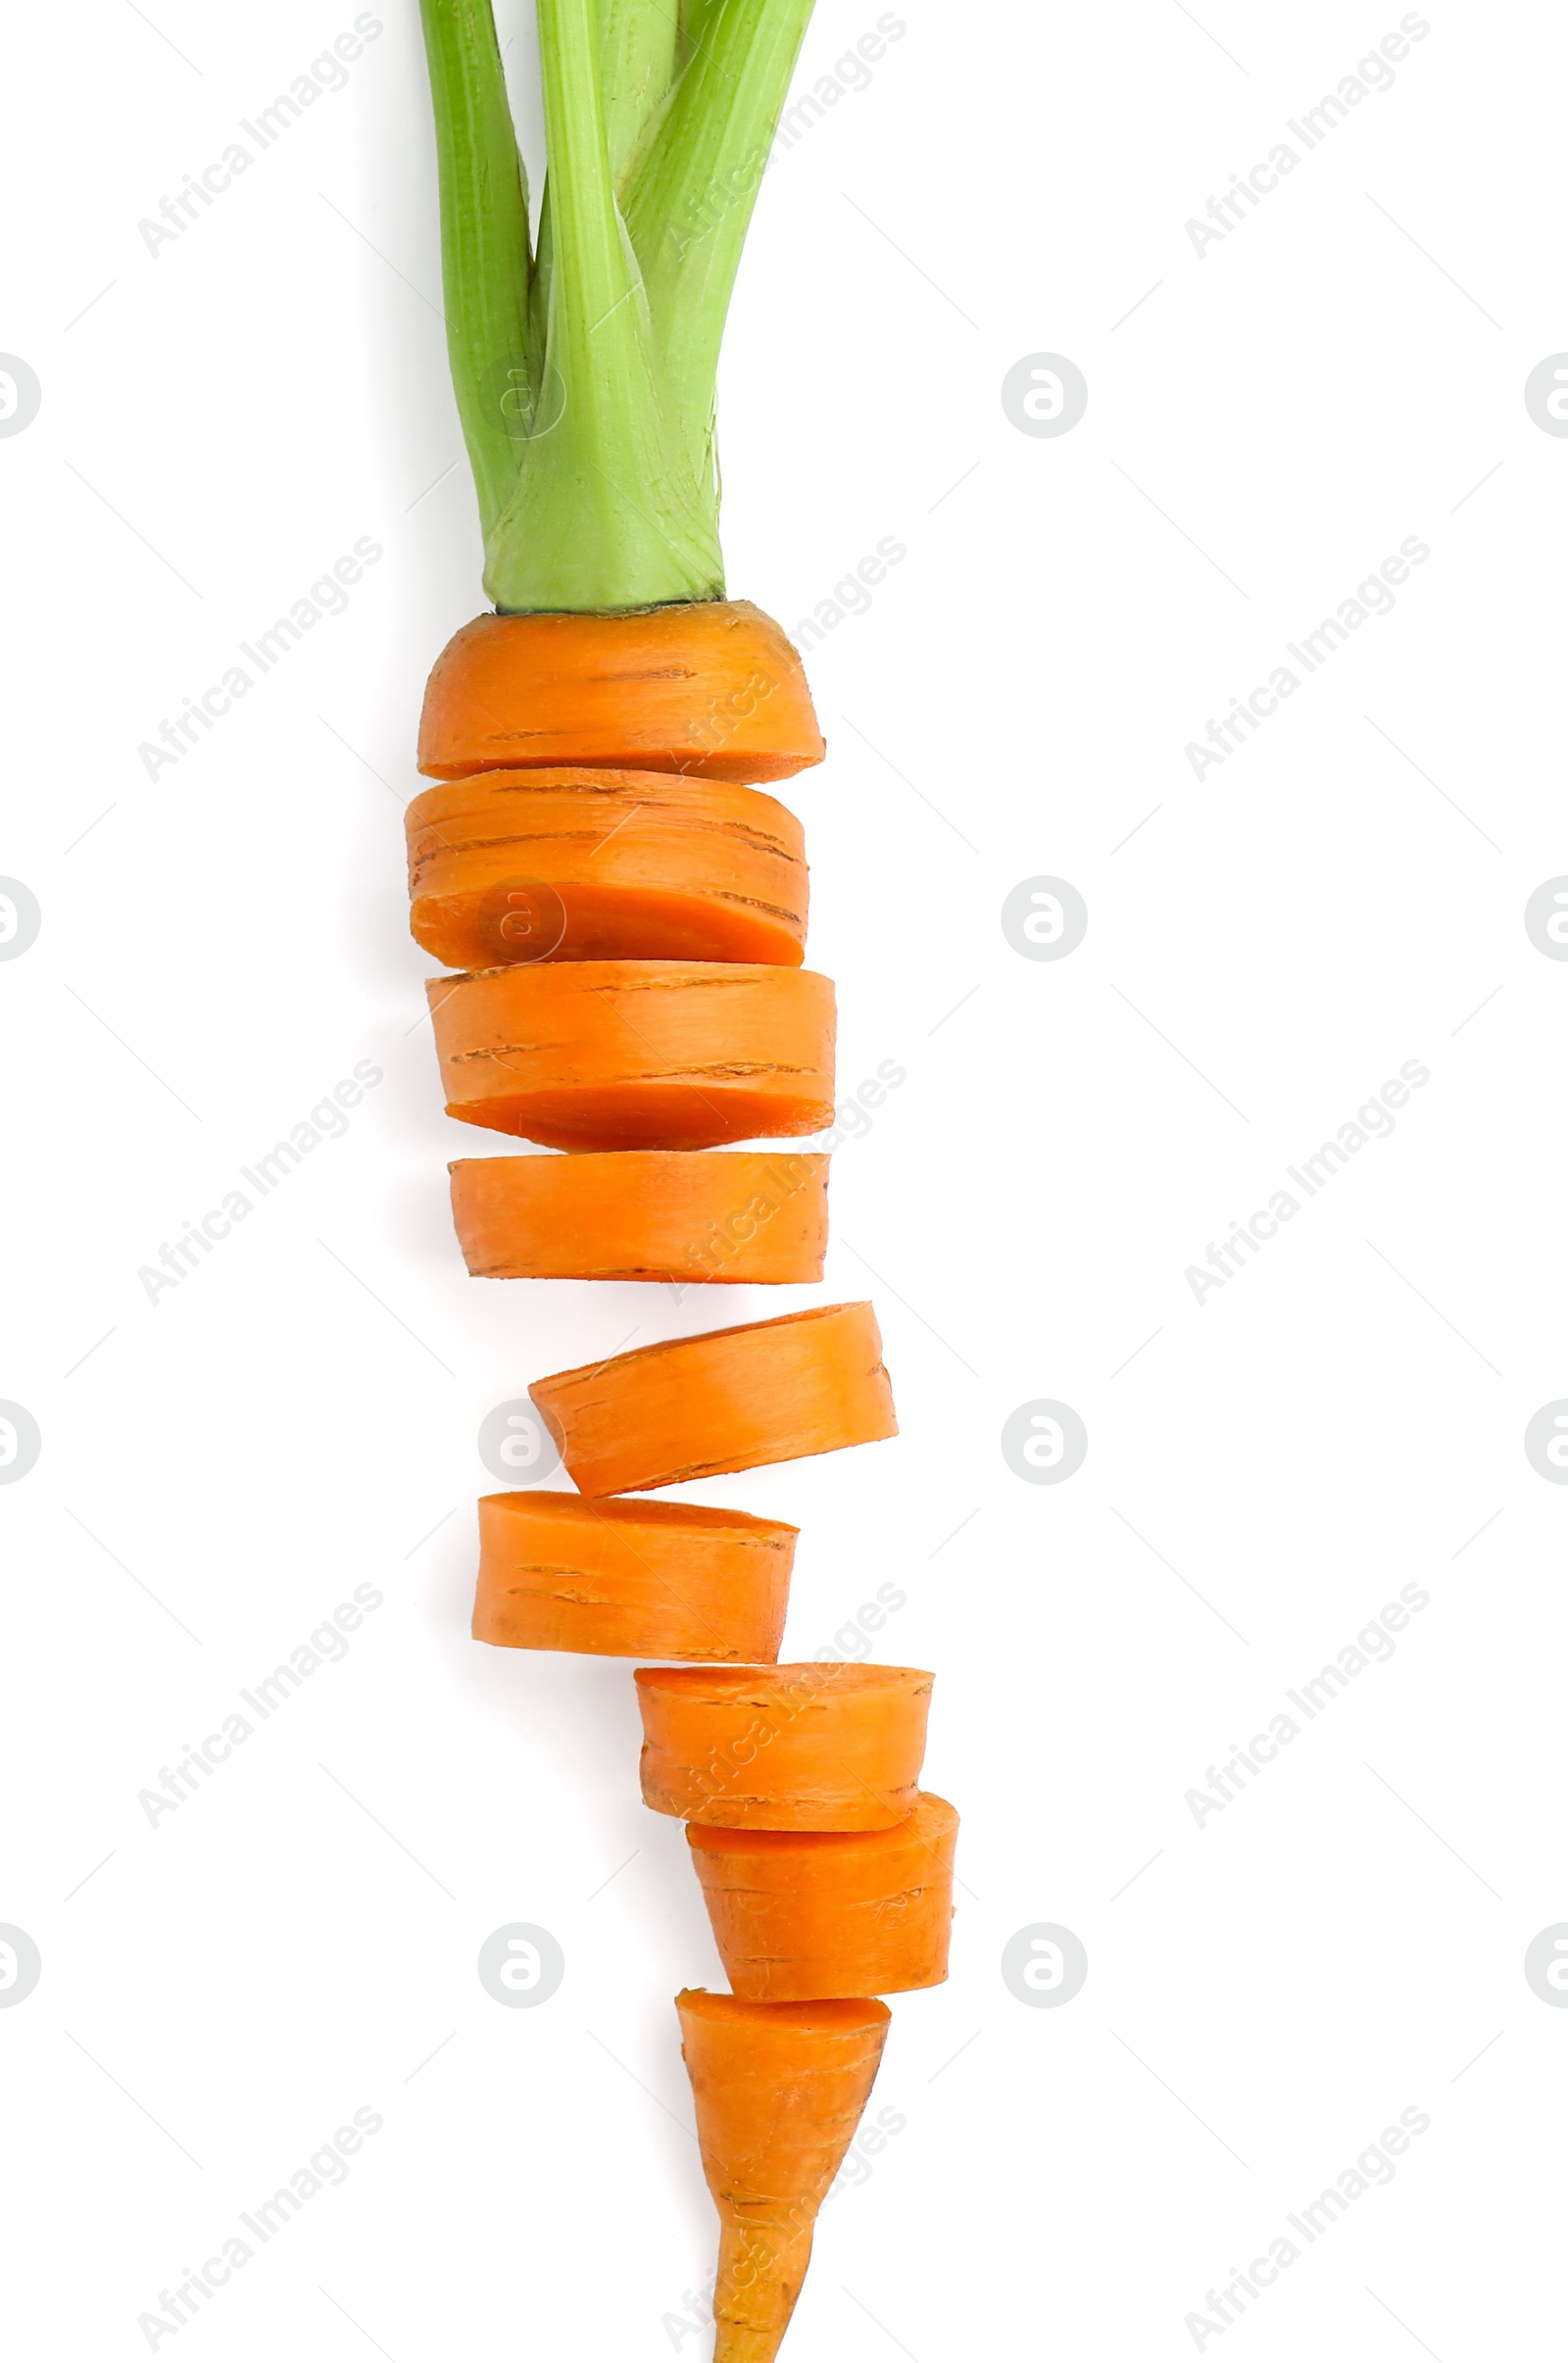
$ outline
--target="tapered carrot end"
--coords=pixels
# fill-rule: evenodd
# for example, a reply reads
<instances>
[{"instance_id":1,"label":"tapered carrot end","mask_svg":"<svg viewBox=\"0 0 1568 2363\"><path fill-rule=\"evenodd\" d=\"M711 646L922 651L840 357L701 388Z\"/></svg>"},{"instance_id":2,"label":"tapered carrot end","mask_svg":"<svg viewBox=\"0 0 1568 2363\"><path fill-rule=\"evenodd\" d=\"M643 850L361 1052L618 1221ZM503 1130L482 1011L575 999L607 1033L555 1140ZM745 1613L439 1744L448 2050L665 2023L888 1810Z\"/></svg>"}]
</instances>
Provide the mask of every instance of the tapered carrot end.
<instances>
[{"instance_id":1,"label":"tapered carrot end","mask_svg":"<svg viewBox=\"0 0 1568 2363\"><path fill-rule=\"evenodd\" d=\"M891 2014L884 2003L865 1999L762 2004L690 1989L676 1998L706 2177L721 2220L720 2251L713 2305L717 2333L714 2363L772 2363L792 2316L809 2257L814 2220L861 2118L876 2074Z\"/></svg>"}]
</instances>

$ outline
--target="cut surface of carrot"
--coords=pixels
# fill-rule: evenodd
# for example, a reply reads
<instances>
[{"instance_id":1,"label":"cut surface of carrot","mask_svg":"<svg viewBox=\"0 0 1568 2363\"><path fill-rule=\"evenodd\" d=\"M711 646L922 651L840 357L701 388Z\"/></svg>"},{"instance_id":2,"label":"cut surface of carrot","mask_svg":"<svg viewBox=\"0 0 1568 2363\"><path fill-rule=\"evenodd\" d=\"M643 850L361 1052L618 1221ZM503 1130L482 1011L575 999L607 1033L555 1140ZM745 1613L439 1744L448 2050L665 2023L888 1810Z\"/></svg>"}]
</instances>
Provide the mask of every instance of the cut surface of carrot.
<instances>
[{"instance_id":1,"label":"cut surface of carrot","mask_svg":"<svg viewBox=\"0 0 1568 2363\"><path fill-rule=\"evenodd\" d=\"M662 1657L729 1663L774 1661L781 1639L798 1529L739 1512L698 1506L614 1501L593 1504L576 1496L539 1491L488 1495L479 1501L480 1560L472 1626L474 1639L500 1646L615 1656Z\"/></svg>"},{"instance_id":2,"label":"cut surface of carrot","mask_svg":"<svg viewBox=\"0 0 1568 2363\"><path fill-rule=\"evenodd\" d=\"M801 823L782 805L755 789L646 771L547 767L486 771L431 787L412 800L406 817L413 936L432 956L451 967L477 968L515 961L636 959L801 964L807 926L808 875Z\"/></svg>"},{"instance_id":3,"label":"cut surface of carrot","mask_svg":"<svg viewBox=\"0 0 1568 2363\"><path fill-rule=\"evenodd\" d=\"M797 2001L825 1996L876 1995L927 1988L947 1980L957 1814L945 1800L922 1792L909 1817L889 1829L862 1833L790 1832L688 1824L687 1836L721 1959L735 1994L754 2001Z\"/></svg>"},{"instance_id":4,"label":"cut surface of carrot","mask_svg":"<svg viewBox=\"0 0 1568 2363\"><path fill-rule=\"evenodd\" d=\"M704 2173L720 2220L719 2264L712 2301L716 2332L713 2363L773 2363L796 2303L810 2256L814 2222L870 2098L891 2014L877 2001L846 1998L796 2004L763 2004L690 1989L676 1996L684 2059L691 2082Z\"/></svg>"},{"instance_id":5,"label":"cut surface of carrot","mask_svg":"<svg viewBox=\"0 0 1568 2363\"><path fill-rule=\"evenodd\" d=\"M700 1149L744 1139L800 1136L823 1129L832 1119L835 1013L832 983L810 970L770 965L621 960L511 965L430 980L427 987L448 1112L463 1120L567 1150Z\"/></svg>"},{"instance_id":6,"label":"cut surface of carrot","mask_svg":"<svg viewBox=\"0 0 1568 2363\"><path fill-rule=\"evenodd\" d=\"M635 1675L644 1731L641 1771L643 1800L654 1810L708 1825L769 1831L885 1831L908 1819L917 1799L933 1675L921 1669L826 1661L756 1669L640 1668Z\"/></svg>"},{"instance_id":7,"label":"cut surface of carrot","mask_svg":"<svg viewBox=\"0 0 1568 2363\"><path fill-rule=\"evenodd\" d=\"M809 1283L820 1279L827 1237L827 1155L782 1150L773 1153L631 1151L462 1159L450 1166L454 1219L468 1272L485 1278L561 1278L741 1284Z\"/></svg>"},{"instance_id":8,"label":"cut surface of carrot","mask_svg":"<svg viewBox=\"0 0 1568 2363\"><path fill-rule=\"evenodd\" d=\"M419 729L418 767L427 776L450 778L484 768L560 765L599 765L684 773L740 783L781 780L820 761L825 751L799 655L780 627L749 602L706 601L621 614L555 613L480 615L461 629L439 657L427 683Z\"/></svg>"},{"instance_id":9,"label":"cut surface of carrot","mask_svg":"<svg viewBox=\"0 0 1568 2363\"><path fill-rule=\"evenodd\" d=\"M895 1436L897 1424L874 1310L868 1302L820 1307L644 1348L535 1381L529 1391L576 1486L588 1496L634 1492L845 1448Z\"/></svg>"}]
</instances>

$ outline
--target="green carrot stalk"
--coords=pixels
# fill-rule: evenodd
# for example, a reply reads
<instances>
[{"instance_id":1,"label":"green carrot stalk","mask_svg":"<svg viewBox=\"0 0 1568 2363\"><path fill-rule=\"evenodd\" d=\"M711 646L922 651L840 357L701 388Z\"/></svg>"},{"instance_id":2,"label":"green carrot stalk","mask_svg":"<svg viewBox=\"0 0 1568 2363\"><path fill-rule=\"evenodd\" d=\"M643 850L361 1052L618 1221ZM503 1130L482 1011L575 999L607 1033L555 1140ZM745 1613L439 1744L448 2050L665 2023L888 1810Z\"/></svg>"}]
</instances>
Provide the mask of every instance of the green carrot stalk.
<instances>
[{"instance_id":1,"label":"green carrot stalk","mask_svg":"<svg viewBox=\"0 0 1568 2363\"><path fill-rule=\"evenodd\" d=\"M437 134L449 357L486 541L486 588L500 611L612 612L724 597L712 417L720 340L747 226L807 24L811 0L684 0L678 24L668 0L537 0L548 161L537 251L530 245L527 202L489 0L421 0Z\"/></svg>"}]
</instances>

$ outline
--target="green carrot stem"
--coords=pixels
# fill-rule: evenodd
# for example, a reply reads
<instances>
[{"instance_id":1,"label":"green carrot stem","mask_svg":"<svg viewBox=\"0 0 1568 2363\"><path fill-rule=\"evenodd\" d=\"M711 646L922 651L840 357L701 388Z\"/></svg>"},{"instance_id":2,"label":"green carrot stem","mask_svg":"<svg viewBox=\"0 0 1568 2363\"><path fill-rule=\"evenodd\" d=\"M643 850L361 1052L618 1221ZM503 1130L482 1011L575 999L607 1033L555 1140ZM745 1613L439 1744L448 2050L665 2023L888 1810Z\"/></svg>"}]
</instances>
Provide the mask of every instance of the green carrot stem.
<instances>
[{"instance_id":1,"label":"green carrot stem","mask_svg":"<svg viewBox=\"0 0 1568 2363\"><path fill-rule=\"evenodd\" d=\"M539 0L540 42L552 205L553 250L540 395L517 487L487 539L486 584L498 606L508 609L612 610L723 596L715 503L692 476L657 366L645 292L614 198L595 42L595 0Z\"/></svg>"},{"instance_id":2,"label":"green carrot stem","mask_svg":"<svg viewBox=\"0 0 1568 2363\"><path fill-rule=\"evenodd\" d=\"M537 0L549 167L535 257L489 0L421 0L440 155L449 353L485 532L487 589L501 610L617 610L723 597L711 418L719 344L746 229L809 12L810 0Z\"/></svg>"},{"instance_id":3,"label":"green carrot stem","mask_svg":"<svg viewBox=\"0 0 1568 2363\"><path fill-rule=\"evenodd\" d=\"M527 189L503 78L490 0L420 0L437 131L443 271L450 366L486 534L512 494L535 399L526 323L531 268Z\"/></svg>"},{"instance_id":4,"label":"green carrot stem","mask_svg":"<svg viewBox=\"0 0 1568 2363\"><path fill-rule=\"evenodd\" d=\"M710 468L714 389L721 337L747 230L813 0L715 0L699 25L699 40L662 123L640 163L626 194L626 222L641 264L662 363L688 443L690 462L699 474Z\"/></svg>"},{"instance_id":5,"label":"green carrot stem","mask_svg":"<svg viewBox=\"0 0 1568 2363\"><path fill-rule=\"evenodd\" d=\"M598 49L610 164L618 183L651 120L664 107L677 74L678 24L670 0L599 0Z\"/></svg>"}]
</instances>

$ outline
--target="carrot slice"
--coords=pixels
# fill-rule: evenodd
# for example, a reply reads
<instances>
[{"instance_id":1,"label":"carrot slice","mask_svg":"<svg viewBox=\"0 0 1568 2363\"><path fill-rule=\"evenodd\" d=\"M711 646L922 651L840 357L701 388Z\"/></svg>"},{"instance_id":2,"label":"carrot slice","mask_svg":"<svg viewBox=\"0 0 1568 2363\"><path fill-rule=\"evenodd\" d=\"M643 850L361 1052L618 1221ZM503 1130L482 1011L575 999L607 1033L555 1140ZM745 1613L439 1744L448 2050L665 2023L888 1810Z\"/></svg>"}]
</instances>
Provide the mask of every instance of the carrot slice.
<instances>
[{"instance_id":1,"label":"carrot slice","mask_svg":"<svg viewBox=\"0 0 1568 2363\"><path fill-rule=\"evenodd\" d=\"M704 2172L720 2219L719 2262L713 2299L716 2334L713 2363L773 2363L795 2306L810 2256L814 2221L861 2118L873 2086L891 2014L874 2000L840 1999L769 2005L689 1989L676 1996L684 2058L692 2086Z\"/></svg>"},{"instance_id":2,"label":"carrot slice","mask_svg":"<svg viewBox=\"0 0 1568 2363\"><path fill-rule=\"evenodd\" d=\"M719 1827L797 1831L884 1831L906 1820L915 1807L933 1675L920 1669L830 1661L787 1664L768 1669L639 1668L635 1674L644 1730L641 1771L643 1801L656 1811Z\"/></svg>"},{"instance_id":3,"label":"carrot slice","mask_svg":"<svg viewBox=\"0 0 1568 2363\"><path fill-rule=\"evenodd\" d=\"M869 1302L820 1307L644 1348L539 1379L528 1390L580 1491L591 1496L642 1491L889 1438L898 1430L877 1322Z\"/></svg>"},{"instance_id":4,"label":"carrot slice","mask_svg":"<svg viewBox=\"0 0 1568 2363\"><path fill-rule=\"evenodd\" d=\"M724 1969L736 1994L754 2001L794 2001L828 1995L873 1995L928 1988L947 1980L957 1814L944 1799L922 1792L909 1818L890 1829L863 1833L798 1832L688 1825L687 1836Z\"/></svg>"},{"instance_id":5,"label":"carrot slice","mask_svg":"<svg viewBox=\"0 0 1568 2363\"><path fill-rule=\"evenodd\" d=\"M427 988L449 1114L469 1122L568 1150L697 1149L748 1138L808 1135L831 1122L835 1015L830 980L806 969L761 965L623 960L506 966L429 981Z\"/></svg>"},{"instance_id":6,"label":"carrot slice","mask_svg":"<svg viewBox=\"0 0 1568 2363\"><path fill-rule=\"evenodd\" d=\"M827 1233L827 1155L808 1153L623 1151L617 1153L464 1159L450 1165L454 1220L469 1274L490 1278L571 1278L706 1283L807 1284L821 1279Z\"/></svg>"},{"instance_id":7,"label":"carrot slice","mask_svg":"<svg viewBox=\"0 0 1568 2363\"><path fill-rule=\"evenodd\" d=\"M781 804L754 789L637 770L542 768L488 771L429 788L412 801L406 816L413 934L421 947L449 966L466 968L539 960L662 959L801 964L807 929L808 876L801 823Z\"/></svg>"},{"instance_id":8,"label":"carrot slice","mask_svg":"<svg viewBox=\"0 0 1568 2363\"><path fill-rule=\"evenodd\" d=\"M442 653L429 676L419 727L418 768L428 776L449 778L484 768L587 764L679 772L734 782L775 781L821 761L825 750L798 653L778 625L749 602L712 601L614 615L586 613L484 614L461 629Z\"/></svg>"},{"instance_id":9,"label":"carrot slice","mask_svg":"<svg viewBox=\"0 0 1568 2363\"><path fill-rule=\"evenodd\" d=\"M660 1657L731 1663L775 1661L782 1634L798 1529L737 1511L686 1505L615 1501L593 1504L575 1496L540 1491L488 1495L479 1501L480 1558L472 1626L474 1639L505 1647L618 1656Z\"/></svg>"}]
</instances>

